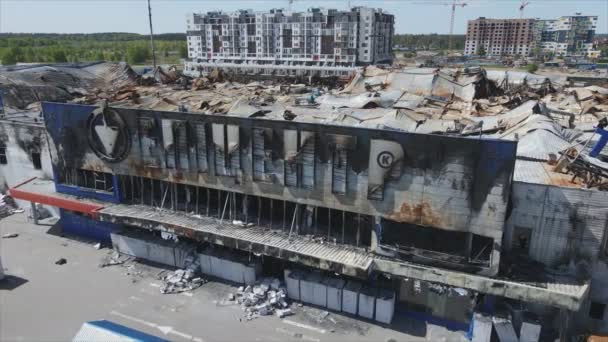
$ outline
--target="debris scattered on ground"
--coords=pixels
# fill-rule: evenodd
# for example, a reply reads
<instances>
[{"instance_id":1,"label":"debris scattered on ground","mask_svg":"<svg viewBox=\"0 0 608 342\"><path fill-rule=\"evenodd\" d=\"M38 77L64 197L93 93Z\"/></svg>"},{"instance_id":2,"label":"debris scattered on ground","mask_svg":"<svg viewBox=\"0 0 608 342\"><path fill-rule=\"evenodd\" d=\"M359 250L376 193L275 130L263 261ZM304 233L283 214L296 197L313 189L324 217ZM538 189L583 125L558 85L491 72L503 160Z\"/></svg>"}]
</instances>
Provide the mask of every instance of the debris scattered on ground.
<instances>
[{"instance_id":1,"label":"debris scattered on ground","mask_svg":"<svg viewBox=\"0 0 608 342\"><path fill-rule=\"evenodd\" d=\"M234 300L240 305L246 314L245 319L249 321L260 316L266 316L276 314L280 319L293 314L286 299L287 297L287 291L284 285L281 281L275 278L263 278L254 285L243 286L239 287L236 293L229 295L229 299Z\"/></svg>"},{"instance_id":2,"label":"debris scattered on ground","mask_svg":"<svg viewBox=\"0 0 608 342\"><path fill-rule=\"evenodd\" d=\"M0 218L1 218L12 215L12 214L17 213L23 212L23 210L17 207L16 203L13 198L7 195L1 194L0 195Z\"/></svg>"},{"instance_id":3,"label":"debris scattered on ground","mask_svg":"<svg viewBox=\"0 0 608 342\"><path fill-rule=\"evenodd\" d=\"M99 267L103 268L108 266L119 265L124 263L132 259L132 257L120 254L120 253L116 251L112 251L110 254L105 257L104 258L100 264Z\"/></svg>"},{"instance_id":4,"label":"debris scattered on ground","mask_svg":"<svg viewBox=\"0 0 608 342\"><path fill-rule=\"evenodd\" d=\"M163 277L164 284L160 287L160 292L164 294L178 293L182 292L191 291L203 285L208 281L200 276L200 261L196 256L192 255L186 258L185 263L186 267L183 269L178 269L170 273Z\"/></svg>"},{"instance_id":5,"label":"debris scattered on ground","mask_svg":"<svg viewBox=\"0 0 608 342\"><path fill-rule=\"evenodd\" d=\"M101 249L101 243L98 243L94 245L94 248L98 250Z\"/></svg>"},{"instance_id":6,"label":"debris scattered on ground","mask_svg":"<svg viewBox=\"0 0 608 342\"><path fill-rule=\"evenodd\" d=\"M6 239L11 238L15 238L19 236L19 234L15 233L7 233L2 235L2 238Z\"/></svg>"},{"instance_id":7,"label":"debris scattered on ground","mask_svg":"<svg viewBox=\"0 0 608 342\"><path fill-rule=\"evenodd\" d=\"M59 259L54 263L57 265L63 265L67 263L67 260L65 258L61 258Z\"/></svg>"}]
</instances>

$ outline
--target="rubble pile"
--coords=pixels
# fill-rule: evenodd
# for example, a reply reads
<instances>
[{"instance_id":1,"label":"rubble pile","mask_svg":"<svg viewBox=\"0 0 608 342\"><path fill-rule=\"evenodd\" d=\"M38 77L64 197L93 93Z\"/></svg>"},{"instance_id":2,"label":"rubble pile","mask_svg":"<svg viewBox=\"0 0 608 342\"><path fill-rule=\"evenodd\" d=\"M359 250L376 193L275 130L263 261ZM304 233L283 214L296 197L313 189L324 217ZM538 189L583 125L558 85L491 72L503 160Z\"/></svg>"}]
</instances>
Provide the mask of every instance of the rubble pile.
<instances>
[{"instance_id":1,"label":"rubble pile","mask_svg":"<svg viewBox=\"0 0 608 342\"><path fill-rule=\"evenodd\" d=\"M0 194L0 219L11 215L15 213L23 212L23 210L18 208L17 207L15 202L12 197L8 196L9 195Z\"/></svg>"},{"instance_id":2,"label":"rubble pile","mask_svg":"<svg viewBox=\"0 0 608 342\"><path fill-rule=\"evenodd\" d=\"M263 278L254 285L243 286L239 287L236 293L229 295L229 300L234 301L241 305L244 312L246 312L246 320L248 321L256 318L260 316L266 316L274 314L280 318L293 314L286 299L287 297L287 289L281 281L275 278Z\"/></svg>"},{"instance_id":3,"label":"rubble pile","mask_svg":"<svg viewBox=\"0 0 608 342\"><path fill-rule=\"evenodd\" d=\"M166 275L162 278L163 284L160 288L160 292L164 294L180 293L181 292L191 291L203 285L207 280L202 278L200 272L200 263L199 259L191 255L186 258L185 263L186 267L183 269L178 269Z\"/></svg>"}]
</instances>

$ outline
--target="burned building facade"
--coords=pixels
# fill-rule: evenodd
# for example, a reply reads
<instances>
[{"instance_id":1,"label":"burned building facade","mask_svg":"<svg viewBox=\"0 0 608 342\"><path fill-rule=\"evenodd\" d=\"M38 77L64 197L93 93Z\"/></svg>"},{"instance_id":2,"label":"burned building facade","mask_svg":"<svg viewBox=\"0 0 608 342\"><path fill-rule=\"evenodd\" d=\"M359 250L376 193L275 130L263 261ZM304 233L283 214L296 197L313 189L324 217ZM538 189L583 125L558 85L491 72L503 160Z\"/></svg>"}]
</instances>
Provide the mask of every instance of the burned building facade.
<instances>
[{"instance_id":1,"label":"burned building facade","mask_svg":"<svg viewBox=\"0 0 608 342\"><path fill-rule=\"evenodd\" d=\"M120 203L157 207L219 218L229 222L236 220L286 232L292 235L316 234L332 244L367 248L399 259L424 260L450 268L472 270L478 274L495 275L500 257L499 251L515 147L511 142L477 141L306 123L162 112L137 112L133 110L112 108L102 112L92 107L45 104L44 108L51 140L58 154L54 162L58 187L90 189L95 197ZM76 133L88 129L88 136Z\"/></svg>"}]
</instances>

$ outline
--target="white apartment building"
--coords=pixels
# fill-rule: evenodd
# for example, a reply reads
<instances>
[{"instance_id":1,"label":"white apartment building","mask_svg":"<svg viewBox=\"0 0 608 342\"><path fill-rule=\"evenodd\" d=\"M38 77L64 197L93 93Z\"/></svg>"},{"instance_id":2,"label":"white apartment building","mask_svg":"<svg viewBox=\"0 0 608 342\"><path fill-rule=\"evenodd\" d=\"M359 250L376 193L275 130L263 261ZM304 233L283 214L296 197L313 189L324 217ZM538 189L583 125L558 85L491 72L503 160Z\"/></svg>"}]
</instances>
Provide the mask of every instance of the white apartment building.
<instances>
[{"instance_id":1,"label":"white apartment building","mask_svg":"<svg viewBox=\"0 0 608 342\"><path fill-rule=\"evenodd\" d=\"M285 12L279 8L265 12L256 12L249 10L242 10L231 13L211 12L204 14L191 13L187 18L187 33L188 55L185 71L190 73L205 72L218 67L238 72L279 75L315 75L323 76L346 75L353 71L355 66L388 62L392 61L392 42L394 31L394 16L377 9L361 7L356 7L348 11L340 11L333 9L312 8L305 12Z\"/></svg>"},{"instance_id":2,"label":"white apartment building","mask_svg":"<svg viewBox=\"0 0 608 342\"><path fill-rule=\"evenodd\" d=\"M563 16L555 20L538 20L536 24L536 29L539 33L540 39L538 42L541 49L546 52L551 52L557 55L570 56L574 55L589 56L596 52L593 45L593 41L597 24L598 16L588 16L576 15L574 16Z\"/></svg>"}]
</instances>

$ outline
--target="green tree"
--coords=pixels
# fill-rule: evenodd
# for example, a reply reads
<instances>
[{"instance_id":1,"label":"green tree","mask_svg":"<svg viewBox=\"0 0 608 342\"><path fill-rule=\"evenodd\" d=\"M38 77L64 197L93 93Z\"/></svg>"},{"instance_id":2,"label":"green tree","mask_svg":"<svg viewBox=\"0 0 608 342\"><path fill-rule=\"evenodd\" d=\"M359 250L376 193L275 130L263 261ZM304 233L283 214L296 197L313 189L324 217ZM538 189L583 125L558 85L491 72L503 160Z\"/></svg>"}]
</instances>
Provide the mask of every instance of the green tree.
<instances>
[{"instance_id":1,"label":"green tree","mask_svg":"<svg viewBox=\"0 0 608 342\"><path fill-rule=\"evenodd\" d=\"M487 52L486 51L484 46L482 45L480 45L477 49L476 54L479 56L485 56Z\"/></svg>"},{"instance_id":2,"label":"green tree","mask_svg":"<svg viewBox=\"0 0 608 342\"><path fill-rule=\"evenodd\" d=\"M526 68L526 70L530 73L535 73L539 68L537 64L531 63L533 64L529 64Z\"/></svg>"},{"instance_id":3,"label":"green tree","mask_svg":"<svg viewBox=\"0 0 608 342\"><path fill-rule=\"evenodd\" d=\"M180 58L187 58L188 56L188 52L186 44L181 44L179 48L179 52Z\"/></svg>"},{"instance_id":4,"label":"green tree","mask_svg":"<svg viewBox=\"0 0 608 342\"><path fill-rule=\"evenodd\" d=\"M19 62L19 57L16 52L16 48L9 48L9 49L5 51L3 55L1 56L2 64L5 65L13 65Z\"/></svg>"},{"instance_id":5,"label":"green tree","mask_svg":"<svg viewBox=\"0 0 608 342\"><path fill-rule=\"evenodd\" d=\"M67 62L67 57L65 51L62 49L57 49L52 52L51 57L52 61L56 63L62 63Z\"/></svg>"},{"instance_id":6,"label":"green tree","mask_svg":"<svg viewBox=\"0 0 608 342\"><path fill-rule=\"evenodd\" d=\"M145 62L149 55L149 52L147 47L139 45L132 45L127 48L127 61L131 64L140 64Z\"/></svg>"},{"instance_id":7,"label":"green tree","mask_svg":"<svg viewBox=\"0 0 608 342\"><path fill-rule=\"evenodd\" d=\"M103 51L98 51L96 54L95 59L99 61L103 61L105 60Z\"/></svg>"}]
</instances>

